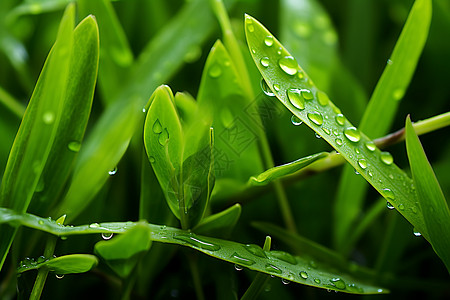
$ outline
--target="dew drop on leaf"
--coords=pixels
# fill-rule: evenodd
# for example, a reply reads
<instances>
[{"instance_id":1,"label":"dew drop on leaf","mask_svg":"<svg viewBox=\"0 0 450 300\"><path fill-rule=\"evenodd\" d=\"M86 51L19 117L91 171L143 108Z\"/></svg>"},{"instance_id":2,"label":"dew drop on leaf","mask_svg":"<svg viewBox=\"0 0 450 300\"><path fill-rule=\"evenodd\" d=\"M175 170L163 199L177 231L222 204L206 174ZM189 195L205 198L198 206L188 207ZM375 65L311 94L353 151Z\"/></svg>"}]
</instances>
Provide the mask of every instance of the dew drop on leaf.
<instances>
[{"instance_id":1,"label":"dew drop on leaf","mask_svg":"<svg viewBox=\"0 0 450 300\"><path fill-rule=\"evenodd\" d=\"M111 239L113 237L113 233L103 233L101 234L102 238L102 239L107 240Z\"/></svg>"},{"instance_id":2,"label":"dew drop on leaf","mask_svg":"<svg viewBox=\"0 0 450 300\"><path fill-rule=\"evenodd\" d=\"M270 251L270 253L272 256L277 258L290 264L295 265L297 264L297 259L296 261L295 257L288 253L283 251Z\"/></svg>"},{"instance_id":3,"label":"dew drop on leaf","mask_svg":"<svg viewBox=\"0 0 450 300\"><path fill-rule=\"evenodd\" d=\"M274 41L273 37L271 36L267 36L264 40L264 44L269 47L271 47L273 45Z\"/></svg>"},{"instance_id":4,"label":"dew drop on leaf","mask_svg":"<svg viewBox=\"0 0 450 300\"><path fill-rule=\"evenodd\" d=\"M419 237L423 235L419 232L419 231L414 228L413 231L414 236Z\"/></svg>"},{"instance_id":5,"label":"dew drop on leaf","mask_svg":"<svg viewBox=\"0 0 450 300\"><path fill-rule=\"evenodd\" d=\"M406 207L402 204L399 204L398 209L401 211L403 211L405 208Z\"/></svg>"},{"instance_id":6,"label":"dew drop on leaf","mask_svg":"<svg viewBox=\"0 0 450 300\"><path fill-rule=\"evenodd\" d=\"M55 115L52 111L48 111L43 114L43 122L48 125L49 125L53 123L55 119Z\"/></svg>"},{"instance_id":7,"label":"dew drop on leaf","mask_svg":"<svg viewBox=\"0 0 450 300\"><path fill-rule=\"evenodd\" d=\"M306 89L302 89L301 92L301 94L305 100L312 100L314 97L313 93L310 90Z\"/></svg>"},{"instance_id":8,"label":"dew drop on leaf","mask_svg":"<svg viewBox=\"0 0 450 300\"><path fill-rule=\"evenodd\" d=\"M301 278L306 279L308 278L308 276L307 272L303 271L302 270L299 274Z\"/></svg>"},{"instance_id":9,"label":"dew drop on leaf","mask_svg":"<svg viewBox=\"0 0 450 300\"><path fill-rule=\"evenodd\" d=\"M268 67L269 65L269 59L268 57L264 57L260 59L260 64L264 67Z\"/></svg>"},{"instance_id":10,"label":"dew drop on leaf","mask_svg":"<svg viewBox=\"0 0 450 300\"><path fill-rule=\"evenodd\" d=\"M286 285L290 283L291 281L288 280L284 278L282 278L281 281L284 285Z\"/></svg>"},{"instance_id":11,"label":"dew drop on leaf","mask_svg":"<svg viewBox=\"0 0 450 300\"><path fill-rule=\"evenodd\" d=\"M321 280L317 278L315 278L314 281L316 284L320 284L321 282Z\"/></svg>"},{"instance_id":12,"label":"dew drop on leaf","mask_svg":"<svg viewBox=\"0 0 450 300\"><path fill-rule=\"evenodd\" d=\"M185 242L193 246L204 250L215 251L219 250L221 247L218 245L208 241L206 241L194 235L191 235L179 234L174 236L174 239L180 240Z\"/></svg>"},{"instance_id":13,"label":"dew drop on leaf","mask_svg":"<svg viewBox=\"0 0 450 300\"><path fill-rule=\"evenodd\" d=\"M322 114L321 114L318 112L312 112L307 114L309 120L315 124L315 125L320 126L323 124L323 119Z\"/></svg>"},{"instance_id":14,"label":"dew drop on leaf","mask_svg":"<svg viewBox=\"0 0 450 300\"><path fill-rule=\"evenodd\" d=\"M291 75L291 76L295 75L298 71L298 64L294 57L290 56L287 56L280 58L278 62L279 66L287 75Z\"/></svg>"},{"instance_id":15,"label":"dew drop on leaf","mask_svg":"<svg viewBox=\"0 0 450 300\"><path fill-rule=\"evenodd\" d=\"M275 84L274 83L273 88L277 93L280 89L280 88L279 84Z\"/></svg>"},{"instance_id":16,"label":"dew drop on leaf","mask_svg":"<svg viewBox=\"0 0 450 300\"><path fill-rule=\"evenodd\" d=\"M222 73L222 69L220 65L217 63L215 63L211 66L210 67L208 73L210 77L214 78L218 78Z\"/></svg>"},{"instance_id":17,"label":"dew drop on leaf","mask_svg":"<svg viewBox=\"0 0 450 300\"><path fill-rule=\"evenodd\" d=\"M156 161L154 157L152 156L150 156L149 159L150 163L154 163Z\"/></svg>"},{"instance_id":18,"label":"dew drop on leaf","mask_svg":"<svg viewBox=\"0 0 450 300\"><path fill-rule=\"evenodd\" d=\"M355 143L359 141L361 136L360 137L360 133L357 128L353 127L349 127L345 129L344 132L345 137L350 141Z\"/></svg>"},{"instance_id":19,"label":"dew drop on leaf","mask_svg":"<svg viewBox=\"0 0 450 300\"><path fill-rule=\"evenodd\" d=\"M101 226L97 223L92 223L88 226L91 228L98 228Z\"/></svg>"},{"instance_id":20,"label":"dew drop on leaf","mask_svg":"<svg viewBox=\"0 0 450 300\"><path fill-rule=\"evenodd\" d=\"M393 158L391 154L389 152L385 151L380 153L380 157L382 162L387 165L391 165L393 162Z\"/></svg>"},{"instance_id":21,"label":"dew drop on leaf","mask_svg":"<svg viewBox=\"0 0 450 300\"><path fill-rule=\"evenodd\" d=\"M328 105L329 101L330 101L328 95L321 91L319 91L317 95L319 104L323 106L324 106Z\"/></svg>"},{"instance_id":22,"label":"dew drop on leaf","mask_svg":"<svg viewBox=\"0 0 450 300\"><path fill-rule=\"evenodd\" d=\"M337 124L343 126L345 123L345 118L343 114L337 114L335 118Z\"/></svg>"},{"instance_id":23,"label":"dew drop on leaf","mask_svg":"<svg viewBox=\"0 0 450 300\"><path fill-rule=\"evenodd\" d=\"M156 134L158 134L162 132L162 127L160 122L157 118L152 127L153 132Z\"/></svg>"},{"instance_id":24,"label":"dew drop on leaf","mask_svg":"<svg viewBox=\"0 0 450 300\"><path fill-rule=\"evenodd\" d=\"M275 96L275 95L266 82L262 77L260 82L261 84L261 88L265 95L271 97Z\"/></svg>"},{"instance_id":25,"label":"dew drop on leaf","mask_svg":"<svg viewBox=\"0 0 450 300\"><path fill-rule=\"evenodd\" d=\"M335 140L336 144L340 146L344 143L343 142L342 139L338 138L336 139Z\"/></svg>"},{"instance_id":26,"label":"dew drop on leaf","mask_svg":"<svg viewBox=\"0 0 450 300\"><path fill-rule=\"evenodd\" d=\"M283 271L279 268L271 264L266 264L265 266L265 270L272 273L281 274L282 272Z\"/></svg>"},{"instance_id":27,"label":"dew drop on leaf","mask_svg":"<svg viewBox=\"0 0 450 300\"><path fill-rule=\"evenodd\" d=\"M162 132L159 134L158 141L160 145L164 146L169 139L169 133L167 129L168 128L164 128Z\"/></svg>"},{"instance_id":28,"label":"dew drop on leaf","mask_svg":"<svg viewBox=\"0 0 450 300\"><path fill-rule=\"evenodd\" d=\"M64 278L64 274L60 275L59 274L55 274L55 277L58 279L63 279Z\"/></svg>"},{"instance_id":29,"label":"dew drop on leaf","mask_svg":"<svg viewBox=\"0 0 450 300\"><path fill-rule=\"evenodd\" d=\"M116 174L118 169L116 168L118 167L114 167L112 170L108 171L108 173L111 177L112 176Z\"/></svg>"},{"instance_id":30,"label":"dew drop on leaf","mask_svg":"<svg viewBox=\"0 0 450 300\"><path fill-rule=\"evenodd\" d=\"M318 139L319 139L323 138L317 133L315 133L315 137Z\"/></svg>"},{"instance_id":31,"label":"dew drop on leaf","mask_svg":"<svg viewBox=\"0 0 450 300\"><path fill-rule=\"evenodd\" d=\"M81 147L81 143L77 141L72 141L68 143L68 149L73 152L79 152L79 151Z\"/></svg>"},{"instance_id":32,"label":"dew drop on leaf","mask_svg":"<svg viewBox=\"0 0 450 300\"><path fill-rule=\"evenodd\" d=\"M253 22L250 18L246 18L246 25L249 32L254 32L254 27Z\"/></svg>"},{"instance_id":33,"label":"dew drop on leaf","mask_svg":"<svg viewBox=\"0 0 450 300\"><path fill-rule=\"evenodd\" d=\"M334 287L338 288L336 289L344 290L346 288L346 284L345 283L342 279L338 278L334 278L330 280L330 281Z\"/></svg>"},{"instance_id":34,"label":"dew drop on leaf","mask_svg":"<svg viewBox=\"0 0 450 300\"><path fill-rule=\"evenodd\" d=\"M300 94L301 90L297 89L293 88L295 89L289 89L287 92L287 96L289 100L292 105L300 110L306 109L305 108L305 103L304 99Z\"/></svg>"},{"instance_id":35,"label":"dew drop on leaf","mask_svg":"<svg viewBox=\"0 0 450 300\"><path fill-rule=\"evenodd\" d=\"M44 221L43 220L39 220L38 223L40 225L44 225Z\"/></svg>"},{"instance_id":36,"label":"dew drop on leaf","mask_svg":"<svg viewBox=\"0 0 450 300\"><path fill-rule=\"evenodd\" d=\"M358 160L358 164L362 169L366 169L368 165L367 166L367 161L364 159L360 159Z\"/></svg>"},{"instance_id":37,"label":"dew drop on leaf","mask_svg":"<svg viewBox=\"0 0 450 300\"><path fill-rule=\"evenodd\" d=\"M253 244L248 244L244 246L244 249L248 251L250 253L256 256L263 258L267 258L267 257L264 251L260 246Z\"/></svg>"},{"instance_id":38,"label":"dew drop on leaf","mask_svg":"<svg viewBox=\"0 0 450 300\"><path fill-rule=\"evenodd\" d=\"M235 264L234 267L236 271L242 271L243 269L243 267L237 264Z\"/></svg>"},{"instance_id":39,"label":"dew drop on leaf","mask_svg":"<svg viewBox=\"0 0 450 300\"><path fill-rule=\"evenodd\" d=\"M249 266L254 264L256 262L248 258L242 256L235 252L234 252L230 259L234 262L239 264Z\"/></svg>"},{"instance_id":40,"label":"dew drop on leaf","mask_svg":"<svg viewBox=\"0 0 450 300\"><path fill-rule=\"evenodd\" d=\"M387 201L386 203L386 207L391 210L395 208L394 207L391 203Z\"/></svg>"},{"instance_id":41,"label":"dew drop on leaf","mask_svg":"<svg viewBox=\"0 0 450 300\"><path fill-rule=\"evenodd\" d=\"M394 200L395 198L394 194L390 189L386 188L382 190L382 193L384 197L390 200Z\"/></svg>"},{"instance_id":42,"label":"dew drop on leaf","mask_svg":"<svg viewBox=\"0 0 450 300\"><path fill-rule=\"evenodd\" d=\"M302 123L301 119L294 115L291 116L291 121L293 125L298 126L302 124L303 122Z\"/></svg>"},{"instance_id":43,"label":"dew drop on leaf","mask_svg":"<svg viewBox=\"0 0 450 300\"><path fill-rule=\"evenodd\" d=\"M376 150L376 146L374 142L372 141L366 141L365 143L365 147L370 151L372 152Z\"/></svg>"}]
</instances>

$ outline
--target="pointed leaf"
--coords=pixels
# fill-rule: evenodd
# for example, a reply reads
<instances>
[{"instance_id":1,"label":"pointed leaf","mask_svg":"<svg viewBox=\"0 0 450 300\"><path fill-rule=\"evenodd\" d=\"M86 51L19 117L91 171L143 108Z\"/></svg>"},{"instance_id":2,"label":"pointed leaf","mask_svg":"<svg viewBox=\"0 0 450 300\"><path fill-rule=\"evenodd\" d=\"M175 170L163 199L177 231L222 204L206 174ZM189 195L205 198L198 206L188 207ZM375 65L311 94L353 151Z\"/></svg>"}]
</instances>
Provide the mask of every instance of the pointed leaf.
<instances>
[{"instance_id":1,"label":"pointed leaf","mask_svg":"<svg viewBox=\"0 0 450 300\"><path fill-rule=\"evenodd\" d=\"M236 204L218 213L209 216L204 218L200 223L193 228L193 232L194 231L201 234L215 232L232 231L241 214L241 208L240 204Z\"/></svg>"},{"instance_id":2,"label":"pointed leaf","mask_svg":"<svg viewBox=\"0 0 450 300\"><path fill-rule=\"evenodd\" d=\"M48 260L43 257L41 257L36 260L29 260L23 261L17 271L18 273L22 273L30 270L37 269L45 267L50 271L55 273L59 275L81 273L87 272L93 268L98 264L98 260L95 256L87 254L71 254L49 259Z\"/></svg>"}]
</instances>

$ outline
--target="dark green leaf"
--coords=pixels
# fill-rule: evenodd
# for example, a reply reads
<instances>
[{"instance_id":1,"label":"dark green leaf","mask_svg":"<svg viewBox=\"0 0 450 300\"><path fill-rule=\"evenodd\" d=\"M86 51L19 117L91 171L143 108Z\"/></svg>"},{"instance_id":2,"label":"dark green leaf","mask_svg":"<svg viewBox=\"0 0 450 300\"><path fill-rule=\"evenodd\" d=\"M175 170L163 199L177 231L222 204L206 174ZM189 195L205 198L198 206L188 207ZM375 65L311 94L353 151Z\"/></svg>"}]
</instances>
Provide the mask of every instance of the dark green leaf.
<instances>
[{"instance_id":1,"label":"dark green leaf","mask_svg":"<svg viewBox=\"0 0 450 300\"><path fill-rule=\"evenodd\" d=\"M219 233L224 233L224 231L228 231L228 233L233 229L239 218L241 214L241 208L240 204L236 204L218 213L209 216L204 218L200 223L193 228L193 232L194 231L201 234L205 234L207 233L211 234L212 232Z\"/></svg>"},{"instance_id":2,"label":"dark green leaf","mask_svg":"<svg viewBox=\"0 0 450 300\"><path fill-rule=\"evenodd\" d=\"M26 260L22 262L17 271L18 273L22 273L30 270L37 269L45 267L50 271L55 273L58 275L81 273L87 272L96 266L98 262L98 260L95 256L87 254L71 254L49 259L48 260L44 257L41 257L36 260Z\"/></svg>"}]
</instances>

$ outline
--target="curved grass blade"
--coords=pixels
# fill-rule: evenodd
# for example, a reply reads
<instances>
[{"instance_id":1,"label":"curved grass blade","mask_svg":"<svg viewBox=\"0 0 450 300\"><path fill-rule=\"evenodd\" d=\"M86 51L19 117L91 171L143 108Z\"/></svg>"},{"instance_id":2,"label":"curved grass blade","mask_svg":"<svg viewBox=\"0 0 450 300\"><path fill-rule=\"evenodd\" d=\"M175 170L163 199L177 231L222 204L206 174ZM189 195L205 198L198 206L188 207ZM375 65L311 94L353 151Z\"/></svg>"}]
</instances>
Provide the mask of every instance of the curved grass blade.
<instances>
[{"instance_id":1,"label":"curved grass blade","mask_svg":"<svg viewBox=\"0 0 450 300\"><path fill-rule=\"evenodd\" d=\"M35 260L25 260L21 262L19 268L17 269L17 273L22 273L31 270L42 268L46 268L50 271L55 273L59 275L82 273L87 272L93 268L98 264L98 259L94 255L84 254L71 254L49 259L42 256Z\"/></svg>"},{"instance_id":2,"label":"curved grass blade","mask_svg":"<svg viewBox=\"0 0 450 300\"><path fill-rule=\"evenodd\" d=\"M265 81L276 96L290 111L311 128L334 148L384 197L396 207L401 214L414 226L424 231L423 236L428 237L420 208L416 203L416 197L411 179L393 163L392 157L389 153L380 151L367 136L362 133L349 122L341 112L330 100L326 94L316 88L313 82L298 65L295 59L289 53L273 36L266 28L253 18L246 14L245 21L245 27L248 45L253 58Z\"/></svg>"},{"instance_id":3,"label":"curved grass blade","mask_svg":"<svg viewBox=\"0 0 450 300\"><path fill-rule=\"evenodd\" d=\"M322 152L305 157L289 163L271 168L260 174L256 176L252 176L249 180L247 184L249 186L255 186L265 185L284 176L287 176L292 174L309 165L319 159L327 157L329 154L325 152Z\"/></svg>"},{"instance_id":4,"label":"curved grass blade","mask_svg":"<svg viewBox=\"0 0 450 300\"><path fill-rule=\"evenodd\" d=\"M416 187L418 196L418 201L423 213L425 222L429 235L429 241L434 250L444 263L450 273L450 211L448 205L438 181L423 149L419 139L412 126L409 115L406 120L406 144L409 162L411 167L414 183Z\"/></svg>"},{"instance_id":5,"label":"curved grass blade","mask_svg":"<svg viewBox=\"0 0 450 300\"><path fill-rule=\"evenodd\" d=\"M62 18L54 47L49 55L34 91L11 150L0 188L0 205L11 208L20 212L26 212L46 163L52 146L55 141L56 133L63 115L64 97L66 93L66 84L68 77L71 54L73 50L75 7L71 4L66 10ZM2 238L0 242L0 270L3 264L15 234L15 229L1 226Z\"/></svg>"},{"instance_id":6,"label":"curved grass blade","mask_svg":"<svg viewBox=\"0 0 450 300\"><path fill-rule=\"evenodd\" d=\"M222 234L231 232L238 220L241 214L241 208L240 204L236 204L220 212L206 217L198 224L192 230L197 233L204 234L220 233Z\"/></svg>"},{"instance_id":7,"label":"curved grass blade","mask_svg":"<svg viewBox=\"0 0 450 300\"><path fill-rule=\"evenodd\" d=\"M245 245L231 241L197 235L180 229L141 222L93 223L96 225L70 226L60 226L54 221L28 214L20 214L8 209L0 208L0 223L8 223L14 226L26 226L60 236L66 236L95 233L123 233L137 226L147 225L150 230L150 240L158 242L176 244L189 247L208 255L256 271L282 278L286 280L320 288L355 294L382 294L390 291L352 277L346 274L338 273L326 266L318 263L311 266L309 259L298 256L294 256L284 251L266 251L257 245L249 244Z\"/></svg>"},{"instance_id":8,"label":"curved grass blade","mask_svg":"<svg viewBox=\"0 0 450 300\"><path fill-rule=\"evenodd\" d=\"M370 137L375 138L385 135L393 122L396 111L413 75L428 36L432 10L431 1L427 0L416 0L413 6L400 36L384 71L378 82L358 128ZM347 237L356 219L360 215L366 190L366 184L359 178L354 176L354 169L348 166L344 169L335 204L334 236L337 249L341 248L348 242Z\"/></svg>"}]
</instances>

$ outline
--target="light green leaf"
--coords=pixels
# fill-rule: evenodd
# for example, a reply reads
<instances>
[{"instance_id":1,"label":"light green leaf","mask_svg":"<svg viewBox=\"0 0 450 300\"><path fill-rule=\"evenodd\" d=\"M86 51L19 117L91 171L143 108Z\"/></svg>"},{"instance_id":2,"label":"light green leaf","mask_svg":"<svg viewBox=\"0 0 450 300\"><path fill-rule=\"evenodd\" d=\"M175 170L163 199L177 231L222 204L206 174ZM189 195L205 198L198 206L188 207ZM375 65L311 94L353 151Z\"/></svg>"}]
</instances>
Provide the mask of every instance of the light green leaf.
<instances>
[{"instance_id":1,"label":"light green leaf","mask_svg":"<svg viewBox=\"0 0 450 300\"><path fill-rule=\"evenodd\" d=\"M193 232L194 231L201 234L221 233L223 234L226 230L228 234L231 232L238 220L241 214L241 204L236 204L220 212L206 217L198 224L193 228Z\"/></svg>"},{"instance_id":2,"label":"light green leaf","mask_svg":"<svg viewBox=\"0 0 450 300\"><path fill-rule=\"evenodd\" d=\"M424 236L428 236L420 209L415 202L415 195L411 179L393 163L390 153L380 151L367 136L362 133L349 122L341 112L330 100L326 94L318 90L306 73L299 67L296 61L269 31L253 18L247 15L245 25L248 45L253 58L264 79L278 99L296 116L311 128L334 148L384 197L391 202L406 219L417 228L421 228Z\"/></svg>"},{"instance_id":3,"label":"light green leaf","mask_svg":"<svg viewBox=\"0 0 450 300\"><path fill-rule=\"evenodd\" d=\"M305 157L289 163L271 168L260 174L256 176L252 176L249 180L247 184L248 186L261 185L265 185L269 183L274 180L278 179L284 176L290 175L307 166L319 159L327 157L329 153L322 152Z\"/></svg>"},{"instance_id":4,"label":"light green leaf","mask_svg":"<svg viewBox=\"0 0 450 300\"><path fill-rule=\"evenodd\" d=\"M96 254L103 258L108 266L117 273L120 277L125 278L130 274L144 253L150 249L151 245L151 235L150 228L143 224L137 224L125 233L117 237L114 237L110 240L97 242L94 249Z\"/></svg>"},{"instance_id":5,"label":"light green leaf","mask_svg":"<svg viewBox=\"0 0 450 300\"><path fill-rule=\"evenodd\" d=\"M20 212L26 212L46 163L64 112L63 109L66 92L70 61L73 49L74 35L73 31L75 12L75 6L69 5L64 14L59 28L55 44L45 64L24 116L11 151L0 188L0 206L9 207ZM0 270L15 234L15 229L6 227L0 229L3 237L0 242Z\"/></svg>"},{"instance_id":6,"label":"light green leaf","mask_svg":"<svg viewBox=\"0 0 450 300\"><path fill-rule=\"evenodd\" d=\"M93 268L98 264L98 260L95 256L87 254L71 254L49 259L46 259L44 256L40 257L36 260L28 260L22 261L16 273L22 273L30 270L37 269L45 267L50 271L55 273L58 275L81 273L87 272Z\"/></svg>"},{"instance_id":7,"label":"light green leaf","mask_svg":"<svg viewBox=\"0 0 450 300\"><path fill-rule=\"evenodd\" d=\"M355 294L379 294L386 293L389 291L340 272L337 272L331 268L321 263L311 264L310 259L302 256L295 256L283 251L267 251L256 245L250 244L245 245L231 241L197 235L190 232L166 226L155 225L144 222L135 223L131 222L103 223L79 226L60 226L53 221L28 214L20 214L8 209L0 208L0 223L8 223L14 226L22 225L34 228L54 234L66 236L93 233L123 233L135 227L141 228L147 226L150 240L158 242L182 245L189 247L208 255L249 269L282 278L286 280L320 288ZM124 250L125 253L132 253L132 250ZM111 251L113 255L120 255L115 251ZM142 249L140 244L137 249Z\"/></svg>"},{"instance_id":8,"label":"light green leaf","mask_svg":"<svg viewBox=\"0 0 450 300\"><path fill-rule=\"evenodd\" d=\"M40 14L52 11L64 9L62 8L66 7L70 3L75 0L29 0L31 1L26 1L13 9L8 16L9 20L11 21L23 15L30 14Z\"/></svg>"},{"instance_id":9,"label":"light green leaf","mask_svg":"<svg viewBox=\"0 0 450 300\"><path fill-rule=\"evenodd\" d=\"M430 0L416 0L411 10L405 25L382 75L377 84L360 124L359 129L367 135L373 138L379 137L386 134L392 123L399 104L411 80L427 38L431 19L432 6ZM347 237L356 219L360 215L366 190L366 186L360 178L354 176L354 171L352 167L348 166L344 169L335 205L334 228L335 245L339 248L347 246Z\"/></svg>"},{"instance_id":10,"label":"light green leaf","mask_svg":"<svg viewBox=\"0 0 450 300\"><path fill-rule=\"evenodd\" d=\"M450 211L446 200L436 177L423 149L419 139L415 132L410 119L408 115L406 122L406 142L408 157L413 177L414 183L416 187L418 196L418 201L422 211L429 236L429 241L434 250L444 263L450 273Z\"/></svg>"}]
</instances>

